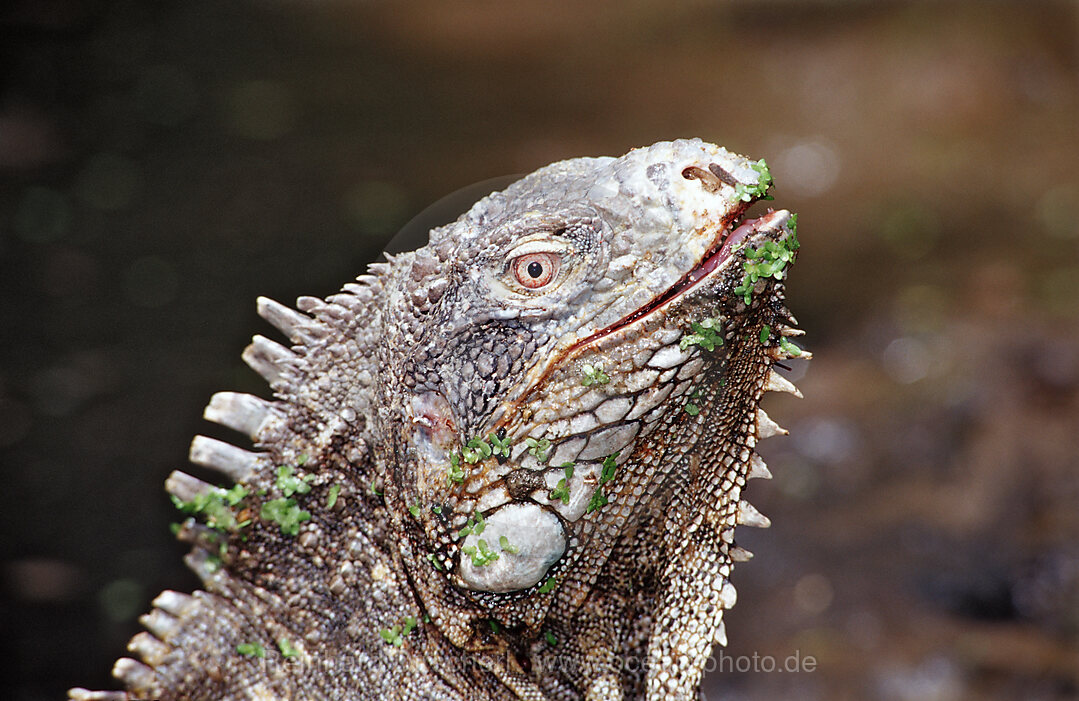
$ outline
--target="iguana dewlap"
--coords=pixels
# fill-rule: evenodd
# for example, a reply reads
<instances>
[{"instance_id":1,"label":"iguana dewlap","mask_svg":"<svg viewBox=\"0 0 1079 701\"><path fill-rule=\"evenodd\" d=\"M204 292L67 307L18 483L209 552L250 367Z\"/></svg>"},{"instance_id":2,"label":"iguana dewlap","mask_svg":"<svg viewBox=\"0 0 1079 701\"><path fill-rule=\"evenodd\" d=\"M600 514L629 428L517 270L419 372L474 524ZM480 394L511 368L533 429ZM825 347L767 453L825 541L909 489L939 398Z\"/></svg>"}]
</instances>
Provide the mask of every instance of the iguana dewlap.
<instances>
[{"instance_id":1,"label":"iguana dewlap","mask_svg":"<svg viewBox=\"0 0 1079 701\"><path fill-rule=\"evenodd\" d=\"M808 355L788 340L799 333L783 301L783 279L798 250L794 215L782 210L743 220L746 211L772 184L766 166L699 140L679 140L637 149L619 158L579 158L550 165L481 200L453 223L431 231L429 245L370 266L369 272L326 300L302 296L295 310L262 298L257 311L288 338L287 346L258 335L242 356L272 386L274 400L227 392L214 395L204 416L251 438L253 450L199 435L191 445L191 461L225 475L223 488L175 471L165 486L189 517L177 535L194 546L186 561L206 587L191 595L167 591L158 596L129 648L138 659L120 659L113 670L128 692L70 691L72 699L542 699L695 698L710 649L726 640L722 614L736 602L730 568L750 555L735 544L735 525L767 526L769 521L741 497L748 478L771 476L754 450L757 440L783 432L758 406L764 391L798 391L772 368L785 358Z\"/></svg>"}]
</instances>

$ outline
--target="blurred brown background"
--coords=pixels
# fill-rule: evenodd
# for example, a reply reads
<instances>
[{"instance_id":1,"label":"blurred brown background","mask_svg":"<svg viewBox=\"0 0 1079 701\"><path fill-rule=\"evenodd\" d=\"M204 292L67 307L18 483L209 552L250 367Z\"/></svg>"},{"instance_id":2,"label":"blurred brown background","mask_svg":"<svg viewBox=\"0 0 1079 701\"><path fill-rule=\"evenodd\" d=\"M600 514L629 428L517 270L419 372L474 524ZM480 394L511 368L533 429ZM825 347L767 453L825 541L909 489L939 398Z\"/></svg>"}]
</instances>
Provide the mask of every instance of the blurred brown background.
<instances>
[{"instance_id":1,"label":"blurred brown background","mask_svg":"<svg viewBox=\"0 0 1079 701\"><path fill-rule=\"evenodd\" d=\"M265 390L238 358L247 338L268 328L254 315L254 297L331 293L362 270L397 229L428 204L470 183L579 155L615 154L662 139L697 135L772 164L778 203L801 213L802 256L789 281L790 299L818 359L792 368L807 398L768 397L768 409L793 435L764 444L775 480L752 485L750 497L776 524L738 536L758 557L735 572L740 602L728 617L728 655L814 656L812 673L724 673L707 678L707 699L1059 700L1079 698L1079 8L1074 2L748 2L458 3L21 0L0 11L0 475L1 697L55 699L70 685L111 686L108 671L158 590L195 586L167 529L174 515L161 486L168 471L182 466L192 434L214 430L198 417L212 391Z\"/></svg>"}]
</instances>

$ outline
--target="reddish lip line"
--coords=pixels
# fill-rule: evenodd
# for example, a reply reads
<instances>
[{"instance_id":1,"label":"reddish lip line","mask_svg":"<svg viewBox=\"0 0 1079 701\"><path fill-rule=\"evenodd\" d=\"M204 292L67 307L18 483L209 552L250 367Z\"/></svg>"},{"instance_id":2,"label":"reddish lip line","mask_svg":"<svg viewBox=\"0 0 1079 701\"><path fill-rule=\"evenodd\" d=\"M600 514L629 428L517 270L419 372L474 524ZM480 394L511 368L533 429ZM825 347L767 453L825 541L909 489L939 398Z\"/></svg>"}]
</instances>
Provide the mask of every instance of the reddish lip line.
<instances>
[{"instance_id":1,"label":"reddish lip line","mask_svg":"<svg viewBox=\"0 0 1079 701\"><path fill-rule=\"evenodd\" d=\"M711 250L696 267L689 271L675 284L643 306L614 323L573 344L566 352L571 352L632 323L644 317L687 292L710 274L725 260L729 258L733 249L752 233L772 226L775 219L788 216L785 210L771 211L760 217L746 221L732 231L729 227L743 215L747 207L743 207L721 222L720 233Z\"/></svg>"}]
</instances>

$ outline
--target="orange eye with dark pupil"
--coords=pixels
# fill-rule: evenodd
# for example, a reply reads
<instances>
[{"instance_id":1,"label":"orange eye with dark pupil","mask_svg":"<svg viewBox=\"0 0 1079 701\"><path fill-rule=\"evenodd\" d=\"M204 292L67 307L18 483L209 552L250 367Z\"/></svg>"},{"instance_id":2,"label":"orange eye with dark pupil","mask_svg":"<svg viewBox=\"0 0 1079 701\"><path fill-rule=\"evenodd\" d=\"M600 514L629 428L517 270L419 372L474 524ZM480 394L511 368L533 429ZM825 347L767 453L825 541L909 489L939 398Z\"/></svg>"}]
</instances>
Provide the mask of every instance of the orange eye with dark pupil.
<instances>
[{"instance_id":1,"label":"orange eye with dark pupil","mask_svg":"<svg viewBox=\"0 0 1079 701\"><path fill-rule=\"evenodd\" d=\"M513 260L512 265L513 272L517 282L528 289L537 289L550 283L557 273L559 261L558 257L549 253L531 253L520 256Z\"/></svg>"}]
</instances>

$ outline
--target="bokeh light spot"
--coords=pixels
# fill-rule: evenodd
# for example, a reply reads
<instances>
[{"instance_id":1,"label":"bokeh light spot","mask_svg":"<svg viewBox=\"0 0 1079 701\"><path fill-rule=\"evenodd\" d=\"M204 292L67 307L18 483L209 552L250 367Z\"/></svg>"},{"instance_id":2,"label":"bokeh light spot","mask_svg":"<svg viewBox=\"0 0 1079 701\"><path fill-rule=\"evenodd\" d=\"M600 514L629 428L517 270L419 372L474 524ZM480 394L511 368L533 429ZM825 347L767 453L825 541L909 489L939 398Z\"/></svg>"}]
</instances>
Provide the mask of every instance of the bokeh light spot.
<instances>
[{"instance_id":1,"label":"bokeh light spot","mask_svg":"<svg viewBox=\"0 0 1079 701\"><path fill-rule=\"evenodd\" d=\"M167 261L155 256L148 256L134 260L123 272L123 285L125 297L132 305L148 308L160 308L175 299L179 288L179 278L172 266Z\"/></svg>"},{"instance_id":2,"label":"bokeh light spot","mask_svg":"<svg viewBox=\"0 0 1079 701\"><path fill-rule=\"evenodd\" d=\"M1037 292L1040 304L1051 313L1066 318L1074 319L1079 306L1079 266L1058 268L1049 271L1039 277L1039 286Z\"/></svg>"},{"instance_id":3,"label":"bokeh light spot","mask_svg":"<svg viewBox=\"0 0 1079 701\"><path fill-rule=\"evenodd\" d=\"M834 598L834 590L829 580L821 574L809 574L800 578L794 587L794 600L799 609L808 614L815 615L822 613L830 606Z\"/></svg>"},{"instance_id":4,"label":"bokeh light spot","mask_svg":"<svg viewBox=\"0 0 1079 701\"><path fill-rule=\"evenodd\" d=\"M274 140L287 134L295 125L296 113L294 99L288 88L279 82L263 80L244 82L235 87L229 96L226 107L229 127L238 135L254 140Z\"/></svg>"},{"instance_id":5,"label":"bokeh light spot","mask_svg":"<svg viewBox=\"0 0 1079 701\"><path fill-rule=\"evenodd\" d=\"M1041 196L1036 204L1036 216L1047 232L1056 238L1069 239L1079 238L1079 183L1066 183L1055 187L1049 190Z\"/></svg>"},{"instance_id":6,"label":"bokeh light spot","mask_svg":"<svg viewBox=\"0 0 1079 701\"><path fill-rule=\"evenodd\" d=\"M959 671L954 662L944 657L934 656L923 661L915 668L904 666L882 674L873 697L885 701L956 701L964 697L963 690L965 686Z\"/></svg>"},{"instance_id":7,"label":"bokeh light spot","mask_svg":"<svg viewBox=\"0 0 1079 701\"><path fill-rule=\"evenodd\" d=\"M165 64L147 68L139 77L135 90L135 98L141 112L148 122L165 126L175 126L185 121L192 116L198 103L198 91L194 80L187 72L177 66Z\"/></svg>"},{"instance_id":8,"label":"bokeh light spot","mask_svg":"<svg viewBox=\"0 0 1079 701\"><path fill-rule=\"evenodd\" d=\"M948 302L946 290L938 286L929 284L916 284L904 288L897 294L894 305L896 322L905 333L923 333L937 331L943 327L947 320Z\"/></svg>"},{"instance_id":9,"label":"bokeh light spot","mask_svg":"<svg viewBox=\"0 0 1079 701\"><path fill-rule=\"evenodd\" d=\"M902 337L892 341L886 348L882 355L882 366L887 375L896 382L902 384L910 384L922 379L927 375L930 365L930 354L924 343L917 339L910 337Z\"/></svg>"},{"instance_id":10,"label":"bokeh light spot","mask_svg":"<svg viewBox=\"0 0 1079 701\"><path fill-rule=\"evenodd\" d=\"M776 181L782 183L783 189L797 196L810 197L820 196L832 188L838 177L840 166L840 159L835 149L823 140L807 140L798 143L783 151L775 161Z\"/></svg>"},{"instance_id":11,"label":"bokeh light spot","mask_svg":"<svg viewBox=\"0 0 1079 701\"><path fill-rule=\"evenodd\" d=\"M59 240L67 234L71 225L71 209L67 197L60 192L44 187L30 187L24 193L15 212L13 223L16 234L25 241L36 243L46 243Z\"/></svg>"},{"instance_id":12,"label":"bokeh light spot","mask_svg":"<svg viewBox=\"0 0 1079 701\"><path fill-rule=\"evenodd\" d=\"M129 207L142 184L142 176L138 164L126 157L116 153L102 152L91 157L78 176L75 187L75 193L80 200L91 207L106 211L116 211Z\"/></svg>"},{"instance_id":13,"label":"bokeh light spot","mask_svg":"<svg viewBox=\"0 0 1079 701\"><path fill-rule=\"evenodd\" d=\"M922 202L908 202L894 207L886 213L877 233L898 256L910 260L920 259L932 251L940 235L942 227L938 214Z\"/></svg>"},{"instance_id":14,"label":"bokeh light spot","mask_svg":"<svg viewBox=\"0 0 1079 701\"><path fill-rule=\"evenodd\" d=\"M78 592L80 580L84 575L74 566L64 561L45 557L40 558L30 558L9 562L4 565L4 580L14 599L18 601L59 603L72 600Z\"/></svg>"},{"instance_id":15,"label":"bokeh light spot","mask_svg":"<svg viewBox=\"0 0 1079 701\"><path fill-rule=\"evenodd\" d=\"M821 478L818 468L808 462L795 460L785 463L781 476L777 478L777 486L787 497L800 500L808 500L817 495L821 485Z\"/></svg>"},{"instance_id":16,"label":"bokeh light spot","mask_svg":"<svg viewBox=\"0 0 1079 701\"><path fill-rule=\"evenodd\" d=\"M124 622L132 620L144 605L142 584L133 579L122 578L111 581L98 592L98 603L102 610L109 619L115 622Z\"/></svg>"},{"instance_id":17,"label":"bokeh light spot","mask_svg":"<svg viewBox=\"0 0 1079 701\"><path fill-rule=\"evenodd\" d=\"M838 463L852 458L859 449L860 440L857 427L853 422L841 417L818 417L805 422L794 435L794 446L805 457L816 462L827 465Z\"/></svg>"},{"instance_id":18,"label":"bokeh light spot","mask_svg":"<svg viewBox=\"0 0 1079 701\"><path fill-rule=\"evenodd\" d=\"M342 199L342 216L346 222L366 234L386 235L395 232L402 224L407 215L408 197L400 187L391 183L380 181L367 181L356 184L345 193Z\"/></svg>"}]
</instances>

